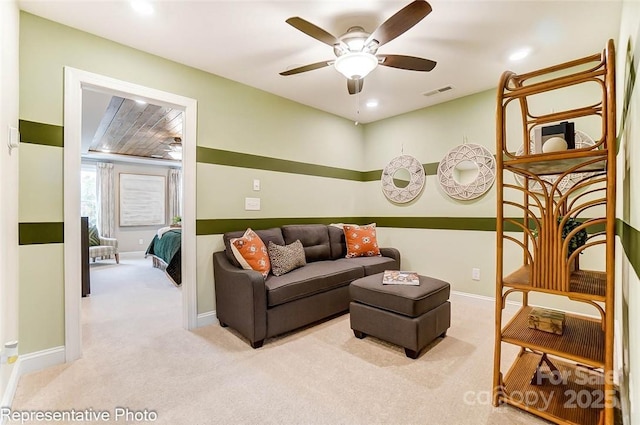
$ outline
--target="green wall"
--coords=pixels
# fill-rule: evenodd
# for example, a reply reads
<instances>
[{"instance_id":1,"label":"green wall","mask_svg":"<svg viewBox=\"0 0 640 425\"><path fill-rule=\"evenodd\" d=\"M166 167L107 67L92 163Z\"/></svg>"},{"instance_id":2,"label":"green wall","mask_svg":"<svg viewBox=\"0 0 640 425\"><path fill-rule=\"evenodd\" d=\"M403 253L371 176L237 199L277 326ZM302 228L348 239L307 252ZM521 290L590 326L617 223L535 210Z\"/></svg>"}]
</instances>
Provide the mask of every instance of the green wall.
<instances>
[{"instance_id":1,"label":"green wall","mask_svg":"<svg viewBox=\"0 0 640 425\"><path fill-rule=\"evenodd\" d=\"M475 201L454 201L440 190L435 173L436 165L447 151L466 140L495 150L495 89L360 127L348 121L228 80L144 53L22 12L21 19L21 52L20 117L24 123L51 124L60 131L62 122L63 66L70 66L198 99L197 195L197 279L198 313L215 310L211 253L222 248L220 232L252 226L257 228L296 222L373 221L380 223L379 237L382 245L398 247L403 254L403 267L451 281L454 290L489 296L494 295L495 263L495 189ZM62 146L46 143L43 136L34 136L21 168L20 220L25 230L41 224L57 230L62 227ZM63 344L63 278L54 274L46 283L28 274L29 282L21 282L21 303L39 302L46 296L56 301L49 303L50 317L33 310L20 316L23 353ZM403 152L417 157L425 166L428 175L424 192L415 202L400 206L389 203L380 191L380 171L389 160ZM41 255L58 265L62 245L60 240L39 245ZM262 211L243 211L244 198L259 196L262 201ZM34 256L33 240L21 247L21 267L25 267ZM29 198L29 192L45 193L52 208L44 208L40 197ZM521 257L515 250L505 261L515 267ZM481 281L471 281L471 267L481 268ZM261 192L252 191L252 179L261 179ZM542 297L532 301L553 306L555 302ZM43 339L41 329L54 337Z\"/></svg>"},{"instance_id":2,"label":"green wall","mask_svg":"<svg viewBox=\"0 0 640 425\"><path fill-rule=\"evenodd\" d=\"M20 162L19 221L23 244L19 247L20 267L20 304L26 306L47 304L47 309L25 308L20 311L20 337L22 354L64 345L63 273L51 273L46 280L35 277L29 268L34 261L43 262L42 258L61 269L63 240L50 237L63 228L63 143L62 139L63 107L63 69L68 66L197 99L198 105L197 145L215 157L221 151L231 151L333 169L342 169L358 173L362 168L363 130L349 121L190 67L170 61L22 12L20 23L20 112L22 139ZM359 206L352 198L357 182L318 175L310 175L250 169L199 161L197 165L197 219L277 217L311 217L321 215L355 216ZM214 310L213 275L202 271L210 269L212 250L198 251L198 313ZM254 178L262 179L262 212L244 212L244 196L256 196L251 187Z\"/></svg>"}]
</instances>

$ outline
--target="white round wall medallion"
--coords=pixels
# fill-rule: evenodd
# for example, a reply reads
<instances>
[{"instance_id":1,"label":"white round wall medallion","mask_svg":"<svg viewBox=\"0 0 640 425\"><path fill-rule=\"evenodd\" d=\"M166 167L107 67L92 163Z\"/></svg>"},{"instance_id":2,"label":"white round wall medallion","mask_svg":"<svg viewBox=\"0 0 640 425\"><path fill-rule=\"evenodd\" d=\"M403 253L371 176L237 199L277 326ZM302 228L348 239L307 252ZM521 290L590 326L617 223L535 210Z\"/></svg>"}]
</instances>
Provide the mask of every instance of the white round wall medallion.
<instances>
[{"instance_id":1,"label":"white round wall medallion","mask_svg":"<svg viewBox=\"0 0 640 425\"><path fill-rule=\"evenodd\" d=\"M474 144L462 144L450 150L441 161L438 166L437 173L440 185L444 192L453 199L462 200L470 200L479 197L488 191L495 181L496 162L492 153L482 145Z\"/></svg>"},{"instance_id":2,"label":"white round wall medallion","mask_svg":"<svg viewBox=\"0 0 640 425\"><path fill-rule=\"evenodd\" d=\"M419 195L423 188L425 181L425 174L423 166L417 159L409 155L401 155L391 160L383 170L381 180L383 194L391 201L397 203L406 203L412 201Z\"/></svg>"},{"instance_id":3,"label":"white round wall medallion","mask_svg":"<svg viewBox=\"0 0 640 425\"><path fill-rule=\"evenodd\" d=\"M572 173L567 175L558 183L557 187L561 194L563 194L581 180L594 176L597 172L586 172L582 173ZM594 140L588 135L582 131L576 130L574 140L576 149L589 147L595 145ZM557 180L559 176L557 175L548 175L539 177L549 189ZM532 192L541 193L543 192L541 183L533 179L529 179L529 188ZM525 183L525 178L518 174L514 174L516 180L519 185L524 187ZM520 156L524 154L524 149L522 144L517 151L515 156ZM534 142L530 141L530 152L534 152Z\"/></svg>"}]
</instances>

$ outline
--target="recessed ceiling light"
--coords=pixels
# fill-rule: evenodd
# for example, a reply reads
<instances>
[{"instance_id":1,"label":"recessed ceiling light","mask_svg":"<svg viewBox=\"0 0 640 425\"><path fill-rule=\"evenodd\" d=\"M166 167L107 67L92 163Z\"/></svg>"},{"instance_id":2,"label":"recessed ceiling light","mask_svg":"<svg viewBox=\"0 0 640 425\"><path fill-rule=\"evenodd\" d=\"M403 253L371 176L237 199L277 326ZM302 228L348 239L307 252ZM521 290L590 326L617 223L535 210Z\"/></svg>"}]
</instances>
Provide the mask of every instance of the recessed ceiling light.
<instances>
[{"instance_id":1,"label":"recessed ceiling light","mask_svg":"<svg viewBox=\"0 0 640 425\"><path fill-rule=\"evenodd\" d=\"M370 100L366 102L366 106L370 108L374 108L378 106L379 103L378 100Z\"/></svg>"},{"instance_id":2,"label":"recessed ceiling light","mask_svg":"<svg viewBox=\"0 0 640 425\"><path fill-rule=\"evenodd\" d=\"M142 15L150 15L154 13L154 9L152 4L148 1L140 0L135 0L130 2L133 9L137 12Z\"/></svg>"},{"instance_id":3,"label":"recessed ceiling light","mask_svg":"<svg viewBox=\"0 0 640 425\"><path fill-rule=\"evenodd\" d=\"M517 50L510 54L509 59L509 60L514 61L522 60L523 59L528 56L531 52L531 48L527 47L525 47Z\"/></svg>"}]
</instances>

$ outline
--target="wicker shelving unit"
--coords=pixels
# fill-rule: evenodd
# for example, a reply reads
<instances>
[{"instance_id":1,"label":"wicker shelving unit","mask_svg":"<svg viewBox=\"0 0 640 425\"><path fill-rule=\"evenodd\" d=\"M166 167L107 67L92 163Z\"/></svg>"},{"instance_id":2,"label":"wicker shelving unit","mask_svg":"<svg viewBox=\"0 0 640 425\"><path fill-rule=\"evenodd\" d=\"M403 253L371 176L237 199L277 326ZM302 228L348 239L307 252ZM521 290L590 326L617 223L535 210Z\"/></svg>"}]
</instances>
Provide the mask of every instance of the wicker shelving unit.
<instances>
[{"instance_id":1,"label":"wicker shelving unit","mask_svg":"<svg viewBox=\"0 0 640 425\"><path fill-rule=\"evenodd\" d=\"M497 266L493 404L507 403L559 424L613 425L615 397L613 378L615 189L616 181L614 44L610 39L602 53L521 75L507 71L502 75L497 96ZM567 313L562 336L528 328L529 296L534 291L590 304L597 318ZM532 142L536 128L567 121L579 123L586 119L597 120L601 136L588 145L553 153L535 152ZM558 90L564 90L581 84L596 85L597 100L590 104L544 114L532 114L531 99ZM514 109L522 128L522 147L516 154L507 141L508 130L513 131L506 117ZM503 343L520 347L519 355L505 375L501 369ZM505 302L514 293L522 294L522 307L506 324L503 320ZM580 267L579 256L586 251L601 256L602 270L585 270ZM522 251L522 264L514 270L505 270L505 253L515 249ZM562 188L559 183L567 176L579 177L571 186ZM586 241L576 247L570 243L574 237L583 236L587 231ZM509 175L519 176L522 184L505 182ZM571 228L563 237L563 231L569 223ZM514 227L521 231L521 236L511 231Z\"/></svg>"}]
</instances>

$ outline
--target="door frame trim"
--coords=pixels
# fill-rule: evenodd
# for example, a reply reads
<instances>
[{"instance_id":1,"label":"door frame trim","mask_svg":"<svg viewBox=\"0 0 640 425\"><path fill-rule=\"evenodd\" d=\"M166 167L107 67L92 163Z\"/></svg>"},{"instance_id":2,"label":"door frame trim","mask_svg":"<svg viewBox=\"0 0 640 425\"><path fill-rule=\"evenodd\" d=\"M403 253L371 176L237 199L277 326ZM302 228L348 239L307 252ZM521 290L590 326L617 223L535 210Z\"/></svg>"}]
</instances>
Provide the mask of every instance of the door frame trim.
<instances>
[{"instance_id":1,"label":"door frame trim","mask_svg":"<svg viewBox=\"0 0 640 425\"><path fill-rule=\"evenodd\" d=\"M65 361L70 362L82 357L81 312L81 283L80 204L82 93L83 89L98 91L128 97L132 96L163 106L170 106L184 111L182 175L183 197L182 241L182 283L181 287L182 299L182 326L189 331L197 327L196 249L196 164L197 100L190 98L66 66L64 72L64 188L64 284L65 326Z\"/></svg>"}]
</instances>

